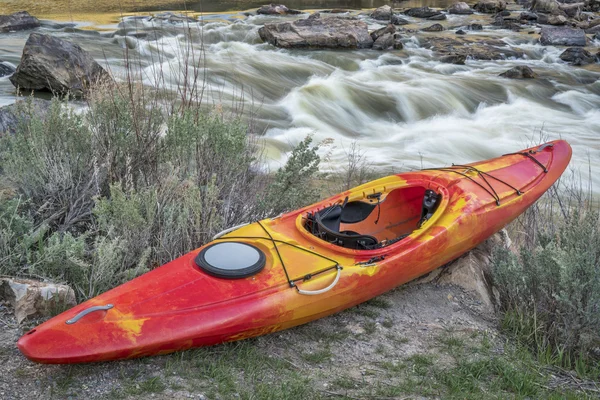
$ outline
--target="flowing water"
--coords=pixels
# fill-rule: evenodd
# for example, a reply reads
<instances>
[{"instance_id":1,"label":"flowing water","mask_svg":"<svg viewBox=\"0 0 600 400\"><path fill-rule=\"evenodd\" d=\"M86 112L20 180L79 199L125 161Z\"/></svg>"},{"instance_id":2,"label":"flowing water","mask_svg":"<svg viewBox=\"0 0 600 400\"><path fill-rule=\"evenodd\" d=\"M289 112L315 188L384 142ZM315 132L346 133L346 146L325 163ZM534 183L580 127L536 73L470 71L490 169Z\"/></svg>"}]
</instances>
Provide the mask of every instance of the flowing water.
<instances>
[{"instance_id":1,"label":"flowing water","mask_svg":"<svg viewBox=\"0 0 600 400\"><path fill-rule=\"evenodd\" d=\"M175 91L185 77L182 72L191 48L194 55L203 54L197 70L206 80L205 101L225 107L244 107L255 112L255 132L263 135L273 167L281 163L290 147L311 133L317 141L328 139L333 142L326 150L328 168L340 168L345 162L347 149L355 140L375 167L399 170L469 162L518 150L542 138L566 138L574 148L574 166L587 178L588 166L597 174L592 177L596 193L600 190L600 72L597 64L586 68L571 66L559 60L562 48L538 45L538 34L490 29L491 15L451 16L442 24L451 27L477 22L486 26L482 32L468 32L470 37L479 36L504 40L507 47L518 47L527 54L525 60L467 61L466 65L443 64L432 51L420 47L427 35L455 37L454 30L433 34L404 33L404 50L387 52L367 51L328 51L282 50L261 42L257 32L264 23L295 19L299 17L249 16L231 9L245 9L263 2L231 1L203 3L201 23L189 25L166 23L139 15L102 19L102 23L82 20L66 24L46 22L42 31L77 42L117 76L124 76L124 48L130 57L141 60L145 83L154 84L159 71L162 84ZM0 34L0 59L17 64L28 33ZM385 1L320 1L286 2L292 8L349 8L376 7ZM516 65L529 65L539 76L536 80L514 80L502 78L497 75ZM0 78L0 106L15 101L14 89L7 78ZM137 38L131 35L151 31L159 32L160 39ZM434 22L407 18L415 23L409 28L430 25ZM382 26L356 11L373 29ZM421 1L402 2L402 7L421 5ZM427 4L441 7L448 2L434 1ZM192 3L187 3L187 9L201 11Z\"/></svg>"}]
</instances>

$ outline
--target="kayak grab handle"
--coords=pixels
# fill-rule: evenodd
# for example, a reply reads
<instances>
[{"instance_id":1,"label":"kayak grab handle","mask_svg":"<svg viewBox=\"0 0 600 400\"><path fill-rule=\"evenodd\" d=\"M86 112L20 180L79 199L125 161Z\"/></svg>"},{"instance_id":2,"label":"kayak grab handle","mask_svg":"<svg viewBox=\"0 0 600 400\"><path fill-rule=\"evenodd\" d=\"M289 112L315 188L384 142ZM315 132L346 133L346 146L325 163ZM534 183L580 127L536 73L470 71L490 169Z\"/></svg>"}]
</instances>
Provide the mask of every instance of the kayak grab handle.
<instances>
[{"instance_id":1,"label":"kayak grab handle","mask_svg":"<svg viewBox=\"0 0 600 400\"><path fill-rule=\"evenodd\" d=\"M329 291L334 288L337 284L339 280L341 275L342 267L338 265L336 268L337 268L337 273L335 278L333 282L328 286L322 289L313 291L303 290L301 289L297 286L295 286L298 292L298 293L306 295L317 295L325 293Z\"/></svg>"},{"instance_id":2,"label":"kayak grab handle","mask_svg":"<svg viewBox=\"0 0 600 400\"><path fill-rule=\"evenodd\" d=\"M213 241L223 236L224 235L233 231L244 226L249 225L249 223L244 223L226 229L216 234L212 239Z\"/></svg>"},{"instance_id":3,"label":"kayak grab handle","mask_svg":"<svg viewBox=\"0 0 600 400\"><path fill-rule=\"evenodd\" d=\"M96 311L105 311L110 309L114 307L113 304L108 304L104 306L94 306L82 311L79 313L74 317L73 318L66 321L66 324L73 324L79 321L80 319L89 314Z\"/></svg>"}]
</instances>

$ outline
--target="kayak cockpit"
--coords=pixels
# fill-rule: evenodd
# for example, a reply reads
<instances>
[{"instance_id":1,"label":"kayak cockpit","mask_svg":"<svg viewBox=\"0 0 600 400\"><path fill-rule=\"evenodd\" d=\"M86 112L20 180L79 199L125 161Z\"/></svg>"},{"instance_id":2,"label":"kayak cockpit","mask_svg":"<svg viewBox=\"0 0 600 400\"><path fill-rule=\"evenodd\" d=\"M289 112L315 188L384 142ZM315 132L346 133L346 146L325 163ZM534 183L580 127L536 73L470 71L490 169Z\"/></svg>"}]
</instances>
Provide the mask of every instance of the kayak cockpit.
<instances>
[{"instance_id":1,"label":"kayak cockpit","mask_svg":"<svg viewBox=\"0 0 600 400\"><path fill-rule=\"evenodd\" d=\"M388 192L377 192L367 195L363 199L351 201L347 198L342 202L307 214L304 227L313 235L332 244L351 249L371 250L387 246L397 242L408 236L419 227L435 213L441 201L442 196L434 191L421 186L400 187Z\"/></svg>"}]
</instances>

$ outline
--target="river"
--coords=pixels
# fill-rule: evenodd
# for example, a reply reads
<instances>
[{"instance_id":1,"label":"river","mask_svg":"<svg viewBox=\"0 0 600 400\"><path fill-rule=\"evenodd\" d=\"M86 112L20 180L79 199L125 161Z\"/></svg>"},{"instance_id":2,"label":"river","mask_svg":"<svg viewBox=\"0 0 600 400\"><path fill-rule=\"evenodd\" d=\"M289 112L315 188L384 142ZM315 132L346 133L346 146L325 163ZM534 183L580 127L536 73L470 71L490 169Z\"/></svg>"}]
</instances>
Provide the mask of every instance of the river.
<instances>
[{"instance_id":1,"label":"river","mask_svg":"<svg viewBox=\"0 0 600 400\"><path fill-rule=\"evenodd\" d=\"M204 54L198 69L205 71L209 89L205 94L206 101L225 107L243 107L255 113L254 133L261 135L268 148L267 155L272 166L280 165L291 146L311 133L317 141L333 141L326 151L325 169L342 168L351 142L356 141L374 167L396 171L474 161L514 151L545 138L566 138L574 148L573 167L586 177L589 166L595 173L591 179L597 193L600 187L600 70L597 63L586 67L574 67L558 59L564 48L539 45L537 33L490 29L491 16L479 14L468 16L449 15L442 23L447 28L478 22L484 25L484 30L467 34L503 40L507 48L520 48L526 58L497 61L468 60L465 65L444 64L433 52L421 46L428 36L455 37L454 29L432 34L409 32L403 34L404 50L381 52L371 50L336 51L282 50L261 42L257 32L264 23L295 19L302 16L248 16L242 11L254 8L263 2L229 0L184 4L180 2L148 2L127 8L112 9L100 0L95 14L86 14L87 2L72 11L47 8L48 2L31 2L31 12L46 20L40 31L77 42L118 77L124 76L124 54L141 61L144 83L152 85L159 70L166 86L174 91L181 80L186 48L189 44L196 54ZM386 1L309 1L287 1L288 6L303 9L350 8L373 29L381 26L357 9L380 6ZM142 17L157 9L192 10L193 16L203 22L188 27ZM18 64L27 33L0 34L0 60ZM540 76L536 79L512 80L497 76L515 65L528 65ZM0 106L15 102L15 91L7 78L0 78ZM401 8L425 4L441 7L451 3L445 0L421 1L401 2ZM413 23L403 28L418 29L434 22L408 18ZM149 40L138 33L158 32L159 40ZM28 9L26 1L17 7Z\"/></svg>"}]
</instances>

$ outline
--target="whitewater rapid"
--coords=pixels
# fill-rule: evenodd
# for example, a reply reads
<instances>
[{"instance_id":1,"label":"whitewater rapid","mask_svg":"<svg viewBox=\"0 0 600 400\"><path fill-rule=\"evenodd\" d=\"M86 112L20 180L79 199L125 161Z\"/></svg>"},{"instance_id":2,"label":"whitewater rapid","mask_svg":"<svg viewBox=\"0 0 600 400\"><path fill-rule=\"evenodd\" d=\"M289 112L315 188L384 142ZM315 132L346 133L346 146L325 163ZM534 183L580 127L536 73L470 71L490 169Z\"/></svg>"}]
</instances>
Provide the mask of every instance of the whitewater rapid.
<instances>
[{"instance_id":1,"label":"whitewater rapid","mask_svg":"<svg viewBox=\"0 0 600 400\"><path fill-rule=\"evenodd\" d=\"M595 173L591 178L597 193L600 189L600 69L574 67L559 60L562 48L539 45L536 35L489 29L489 15L453 16L443 23L449 27L478 22L484 25L484 31L468 34L503 40L507 48L518 48L525 53L525 59L494 61L468 60L465 65L443 64L433 52L421 47L425 34L403 33L404 50L380 52L370 50L336 51L282 50L261 42L257 32L264 23L297 18L291 17L247 16L242 13L203 15L203 22L189 26L164 23L151 18L127 18L113 25L103 26L100 32L80 30L81 22L68 27L49 24L43 29L57 36L77 41L118 77L124 73L123 51L140 61L143 83L150 85L160 83L175 91L184 78L183 67L189 60L205 84L204 101L227 108L243 106L246 113L254 117L253 132L263 138L271 166L275 168L282 163L291 147L308 135L313 135L315 141L333 142L322 151L328 155L324 168L334 170L346 164L347 150L355 140L375 168L395 171L470 162L512 152L546 139L564 138L573 146L573 169L581 171L586 180L589 167ZM12 34L12 41L0 37L0 58L17 64L26 35ZM515 65L529 65L538 75L538 79L512 80L497 76ZM0 105L14 101L14 92L6 78L0 78ZM132 32L159 32L158 40L132 36ZM358 15L374 29L382 26L362 15ZM454 37L454 30L448 30L434 35ZM425 22L409 18L417 27Z\"/></svg>"}]
</instances>

